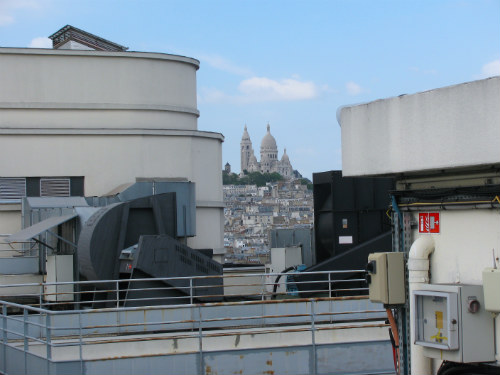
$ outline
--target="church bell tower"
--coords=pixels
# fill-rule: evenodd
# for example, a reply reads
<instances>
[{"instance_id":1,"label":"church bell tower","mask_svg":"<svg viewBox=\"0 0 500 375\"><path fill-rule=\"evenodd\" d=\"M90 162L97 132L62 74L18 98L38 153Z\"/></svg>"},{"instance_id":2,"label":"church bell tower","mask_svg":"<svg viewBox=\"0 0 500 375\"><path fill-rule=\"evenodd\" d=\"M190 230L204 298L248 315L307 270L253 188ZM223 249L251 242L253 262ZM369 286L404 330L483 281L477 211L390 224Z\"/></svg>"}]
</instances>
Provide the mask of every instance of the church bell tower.
<instances>
[{"instance_id":1,"label":"church bell tower","mask_svg":"<svg viewBox=\"0 0 500 375\"><path fill-rule=\"evenodd\" d=\"M251 156L253 150L252 147L252 143L249 135L247 130L247 126L245 124L243 135L240 144L241 164L241 168L240 172L242 175L244 170L248 170L250 156Z\"/></svg>"}]
</instances>

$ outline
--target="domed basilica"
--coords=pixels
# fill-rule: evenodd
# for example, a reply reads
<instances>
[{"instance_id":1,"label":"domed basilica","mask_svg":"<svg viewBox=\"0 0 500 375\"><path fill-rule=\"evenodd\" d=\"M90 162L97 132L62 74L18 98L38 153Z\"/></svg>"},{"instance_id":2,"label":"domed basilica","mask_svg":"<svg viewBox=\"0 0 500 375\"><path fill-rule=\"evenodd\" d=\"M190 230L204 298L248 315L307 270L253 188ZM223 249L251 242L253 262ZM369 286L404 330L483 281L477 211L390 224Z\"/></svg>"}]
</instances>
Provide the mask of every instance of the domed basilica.
<instances>
[{"instance_id":1,"label":"domed basilica","mask_svg":"<svg viewBox=\"0 0 500 375\"><path fill-rule=\"evenodd\" d=\"M255 156L250 137L248 133L246 125L245 126L241 142L241 174L245 170L248 172L253 172L270 173L277 172L285 178L290 179L294 177L293 169L285 149L281 160L278 159L278 150L275 138L270 134L270 126L268 123L267 128L267 132L262 140L260 150L260 163Z\"/></svg>"}]
</instances>

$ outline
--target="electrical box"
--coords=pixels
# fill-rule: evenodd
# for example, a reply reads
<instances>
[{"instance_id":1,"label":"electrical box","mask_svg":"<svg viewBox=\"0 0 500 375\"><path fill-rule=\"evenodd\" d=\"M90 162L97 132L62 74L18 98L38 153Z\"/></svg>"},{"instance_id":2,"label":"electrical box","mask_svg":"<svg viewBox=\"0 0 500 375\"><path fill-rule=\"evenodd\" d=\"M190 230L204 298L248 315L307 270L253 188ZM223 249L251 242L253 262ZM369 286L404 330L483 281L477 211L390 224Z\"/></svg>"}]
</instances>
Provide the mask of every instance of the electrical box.
<instances>
[{"instance_id":1,"label":"electrical box","mask_svg":"<svg viewBox=\"0 0 500 375\"><path fill-rule=\"evenodd\" d=\"M74 284L55 284L62 282L73 282L73 255L49 255L47 258L46 268L47 272L46 283L50 284L44 286L44 299L47 301L74 301ZM55 283L51 285L50 283Z\"/></svg>"},{"instance_id":2,"label":"electrical box","mask_svg":"<svg viewBox=\"0 0 500 375\"><path fill-rule=\"evenodd\" d=\"M404 253L388 252L385 253L373 253L369 255L367 269L367 281L369 285L369 297L372 302L377 302L390 305L397 304L405 304L405 289L404 266Z\"/></svg>"},{"instance_id":3,"label":"electrical box","mask_svg":"<svg viewBox=\"0 0 500 375\"><path fill-rule=\"evenodd\" d=\"M271 248L271 265L273 270L272 272L278 273L283 272L286 268L302 264L302 247L288 247L284 248Z\"/></svg>"},{"instance_id":4,"label":"electrical box","mask_svg":"<svg viewBox=\"0 0 500 375\"><path fill-rule=\"evenodd\" d=\"M472 285L455 285L425 284L412 292L414 316L413 336L415 344L424 347L424 355L428 357L462 363L482 362L495 361L494 342L494 329L493 316L485 310L482 286Z\"/></svg>"},{"instance_id":5,"label":"electrical box","mask_svg":"<svg viewBox=\"0 0 500 375\"><path fill-rule=\"evenodd\" d=\"M485 305L485 309L490 312L495 313L500 313L500 269L492 268L486 268L483 272L483 288Z\"/></svg>"},{"instance_id":6,"label":"electrical box","mask_svg":"<svg viewBox=\"0 0 500 375\"><path fill-rule=\"evenodd\" d=\"M275 248L271 248L271 264L267 265L269 273L273 274L282 272L286 269L293 266L297 266L302 264L302 249L299 245L298 247ZM266 288L268 292L273 292L276 275L266 275ZM286 277L281 277L280 283L277 289L278 293L286 293Z\"/></svg>"}]
</instances>

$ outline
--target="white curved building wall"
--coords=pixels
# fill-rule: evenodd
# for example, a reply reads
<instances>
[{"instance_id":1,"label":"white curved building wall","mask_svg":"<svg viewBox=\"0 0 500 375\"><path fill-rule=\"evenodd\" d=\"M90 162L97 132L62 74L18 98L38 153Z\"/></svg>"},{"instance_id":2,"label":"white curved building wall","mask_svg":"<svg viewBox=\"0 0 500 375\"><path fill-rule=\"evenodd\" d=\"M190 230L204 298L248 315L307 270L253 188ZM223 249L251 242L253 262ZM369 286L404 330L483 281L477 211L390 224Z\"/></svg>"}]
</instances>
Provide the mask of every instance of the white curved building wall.
<instances>
[{"instance_id":1,"label":"white curved building wall","mask_svg":"<svg viewBox=\"0 0 500 375\"><path fill-rule=\"evenodd\" d=\"M196 130L198 113L196 106L196 71L199 65L197 60L179 56L149 53L55 50L3 48L0 51L1 60L0 81L2 85L0 92L1 126L61 127L68 128L82 127L107 128L143 128Z\"/></svg>"},{"instance_id":2,"label":"white curved building wall","mask_svg":"<svg viewBox=\"0 0 500 375\"><path fill-rule=\"evenodd\" d=\"M220 133L197 131L196 82L197 61L186 57L149 53L22 49L0 48L0 177L61 176L84 176L84 191L87 196L103 196L121 184L133 182L138 178L184 178L196 184L197 215L197 236L188 240L191 247L223 249L222 147L223 137ZM13 215L3 215L0 209L0 233L13 233ZM1 205L6 209L19 209L19 204ZM16 227L20 229L20 211Z\"/></svg>"}]
</instances>

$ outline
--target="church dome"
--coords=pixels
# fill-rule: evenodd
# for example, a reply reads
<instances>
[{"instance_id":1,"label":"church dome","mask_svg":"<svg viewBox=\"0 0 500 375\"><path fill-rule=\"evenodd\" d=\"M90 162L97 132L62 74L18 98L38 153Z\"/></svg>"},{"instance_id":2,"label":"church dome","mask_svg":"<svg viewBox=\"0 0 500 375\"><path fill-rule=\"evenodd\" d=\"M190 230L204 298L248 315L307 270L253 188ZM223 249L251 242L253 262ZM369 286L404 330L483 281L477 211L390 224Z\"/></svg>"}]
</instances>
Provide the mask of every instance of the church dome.
<instances>
[{"instance_id":1,"label":"church dome","mask_svg":"<svg viewBox=\"0 0 500 375\"><path fill-rule=\"evenodd\" d=\"M270 130L270 126L268 123L267 128L267 133L262 140L261 145L261 150L270 150L278 152L277 151L277 146L275 138L271 135Z\"/></svg>"}]
</instances>

